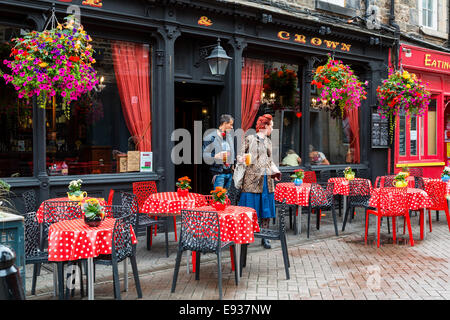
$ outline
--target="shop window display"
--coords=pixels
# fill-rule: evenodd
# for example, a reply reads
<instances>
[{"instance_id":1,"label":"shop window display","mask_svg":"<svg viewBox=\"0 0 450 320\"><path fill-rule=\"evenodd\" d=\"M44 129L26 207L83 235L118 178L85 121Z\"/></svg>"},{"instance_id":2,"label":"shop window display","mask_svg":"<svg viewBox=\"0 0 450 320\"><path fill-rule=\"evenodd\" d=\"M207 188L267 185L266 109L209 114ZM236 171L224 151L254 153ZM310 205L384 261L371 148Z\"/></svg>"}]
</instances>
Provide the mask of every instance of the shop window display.
<instances>
[{"instance_id":1,"label":"shop window display","mask_svg":"<svg viewBox=\"0 0 450 320\"><path fill-rule=\"evenodd\" d=\"M28 177L33 175L33 116L32 105L28 104L24 101L17 99L17 94L11 85L7 85L3 79L0 79L0 177ZM19 29L4 26L0 26L0 69L4 72L8 71L4 61L9 58L11 50L9 40L14 36L20 33Z\"/></svg>"}]
</instances>

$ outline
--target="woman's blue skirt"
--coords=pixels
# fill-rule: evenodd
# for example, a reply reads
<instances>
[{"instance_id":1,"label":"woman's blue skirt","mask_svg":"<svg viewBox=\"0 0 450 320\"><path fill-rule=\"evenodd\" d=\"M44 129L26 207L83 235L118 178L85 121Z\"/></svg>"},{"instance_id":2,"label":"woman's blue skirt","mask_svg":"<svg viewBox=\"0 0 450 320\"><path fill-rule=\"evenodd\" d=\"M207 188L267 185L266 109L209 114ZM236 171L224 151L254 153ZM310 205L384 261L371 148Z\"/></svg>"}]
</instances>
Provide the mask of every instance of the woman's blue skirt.
<instances>
[{"instance_id":1,"label":"woman's blue skirt","mask_svg":"<svg viewBox=\"0 0 450 320\"><path fill-rule=\"evenodd\" d=\"M258 218L276 218L275 210L275 206L274 193L269 193L267 183L267 176L264 176L263 193L256 193L242 192L240 197L239 206L242 206L254 208L256 210Z\"/></svg>"}]
</instances>

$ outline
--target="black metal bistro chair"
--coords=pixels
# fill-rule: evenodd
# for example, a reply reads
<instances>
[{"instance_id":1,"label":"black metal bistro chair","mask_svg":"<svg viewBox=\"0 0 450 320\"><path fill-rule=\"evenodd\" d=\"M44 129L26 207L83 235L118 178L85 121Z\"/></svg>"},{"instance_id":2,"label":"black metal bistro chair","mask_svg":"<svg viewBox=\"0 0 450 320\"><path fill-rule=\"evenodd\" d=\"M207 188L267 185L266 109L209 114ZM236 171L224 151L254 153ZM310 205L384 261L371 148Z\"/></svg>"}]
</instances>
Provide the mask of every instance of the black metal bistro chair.
<instances>
[{"instance_id":1,"label":"black metal bistro chair","mask_svg":"<svg viewBox=\"0 0 450 320\"><path fill-rule=\"evenodd\" d=\"M254 233L254 238L260 238L270 240L280 240L284 263L286 276L287 280L291 279L290 278L289 270L290 264L288 251L287 244L286 234L285 217L287 210L286 199L285 199L280 203L278 211L279 226L278 230L266 229L261 229L259 233ZM246 251L246 245L245 248Z\"/></svg>"},{"instance_id":2,"label":"black metal bistro chair","mask_svg":"<svg viewBox=\"0 0 450 320\"><path fill-rule=\"evenodd\" d=\"M25 213L34 212L36 212L38 208L37 207L36 192L32 189L22 193L22 198L24 202L24 207Z\"/></svg>"},{"instance_id":3,"label":"black metal bistro chair","mask_svg":"<svg viewBox=\"0 0 450 320\"><path fill-rule=\"evenodd\" d=\"M94 259L94 264L112 266L113 273L114 293L115 299L119 300L121 299L120 288L120 282L118 268L118 263L128 258L131 264L138 298L142 298L142 294L136 260L136 245L132 243L132 234L131 232L135 215L129 206L124 206L112 205L107 209L112 211L113 216L115 219L114 227L111 240L112 246L112 250L110 255L101 255Z\"/></svg>"},{"instance_id":4,"label":"black metal bistro chair","mask_svg":"<svg viewBox=\"0 0 450 320\"><path fill-rule=\"evenodd\" d=\"M320 214L321 210L331 210L334 224L335 232L336 236L338 236L337 219L335 209L334 199L333 194L334 183L328 183L326 190L318 184L311 184L311 187L309 200L308 215L307 238L309 238L310 230L310 224L311 214L313 210L316 212L317 220L317 229L320 230Z\"/></svg>"},{"instance_id":5,"label":"black metal bistro chair","mask_svg":"<svg viewBox=\"0 0 450 320\"><path fill-rule=\"evenodd\" d=\"M286 204L287 207L289 211L289 228L292 229L293 227L293 214L297 214L296 210L298 206L294 204ZM275 187L277 183L281 183L292 182L292 177L290 176L294 173L292 172L282 172L282 174L279 182L275 181ZM280 202L276 202L275 205L276 208L280 206L281 204ZM274 217L273 222L275 224L276 217L275 219ZM298 212L299 215L302 212Z\"/></svg>"},{"instance_id":6,"label":"black metal bistro chair","mask_svg":"<svg viewBox=\"0 0 450 320\"><path fill-rule=\"evenodd\" d=\"M146 233L147 237L147 250L151 250L152 240L152 228L155 226L163 226L165 234L166 252L166 256L169 257L168 229L168 218L158 218L158 220L152 218L146 214L142 213L139 213L138 204L135 194L127 192L121 192L121 201L123 206L130 206L133 213L134 213L133 224L134 229L137 237Z\"/></svg>"},{"instance_id":7,"label":"black metal bistro chair","mask_svg":"<svg viewBox=\"0 0 450 320\"><path fill-rule=\"evenodd\" d=\"M222 301L222 255L221 251L232 246L233 255L236 257L236 252L234 242L227 242L223 243L221 240L219 217L217 212L213 212L193 210L181 210L181 232L175 266L171 291L173 293L175 290L183 251L189 251L196 252L196 280L199 280L200 264L200 254L213 253L217 254L218 270L218 275L219 297ZM235 269L235 281L238 285L238 275L239 269L236 263L236 259L234 259Z\"/></svg>"},{"instance_id":8,"label":"black metal bistro chair","mask_svg":"<svg viewBox=\"0 0 450 320\"><path fill-rule=\"evenodd\" d=\"M342 231L345 231L345 227L347 222L348 216L350 214L350 220L352 222L356 207L364 208L366 213L367 209L371 209L369 206L369 201L371 196L371 192L370 183L368 180L350 180L349 183L349 192L347 208L345 213L343 222Z\"/></svg>"}]
</instances>

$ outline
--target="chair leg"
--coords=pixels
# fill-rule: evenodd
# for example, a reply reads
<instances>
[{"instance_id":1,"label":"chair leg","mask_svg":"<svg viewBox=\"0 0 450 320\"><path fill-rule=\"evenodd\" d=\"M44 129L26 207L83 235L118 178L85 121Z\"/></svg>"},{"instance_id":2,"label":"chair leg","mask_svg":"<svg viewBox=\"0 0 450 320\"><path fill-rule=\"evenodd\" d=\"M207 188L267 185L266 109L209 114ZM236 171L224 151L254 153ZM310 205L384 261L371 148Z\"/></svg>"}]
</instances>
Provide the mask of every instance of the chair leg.
<instances>
[{"instance_id":1,"label":"chair leg","mask_svg":"<svg viewBox=\"0 0 450 320\"><path fill-rule=\"evenodd\" d=\"M114 278L113 283L115 295L115 297L117 300L121 300L120 285L120 280L119 276L118 265L116 261L112 261L113 277Z\"/></svg>"},{"instance_id":2,"label":"chair leg","mask_svg":"<svg viewBox=\"0 0 450 320\"><path fill-rule=\"evenodd\" d=\"M152 226L148 226L146 229L146 242L147 250L149 251L151 250L152 240ZM156 229L156 224L155 227Z\"/></svg>"},{"instance_id":3,"label":"chair leg","mask_svg":"<svg viewBox=\"0 0 450 320\"><path fill-rule=\"evenodd\" d=\"M178 274L183 251L179 247L177 254L175 266L174 271L172 286L171 291L172 293L175 292L176 285L177 281Z\"/></svg>"},{"instance_id":4,"label":"chair leg","mask_svg":"<svg viewBox=\"0 0 450 320\"><path fill-rule=\"evenodd\" d=\"M84 297L84 292L83 275L83 270L82 266L83 262L81 261L79 261L78 263L80 274L79 272L80 289L80 293L81 297Z\"/></svg>"},{"instance_id":5,"label":"chair leg","mask_svg":"<svg viewBox=\"0 0 450 320\"><path fill-rule=\"evenodd\" d=\"M411 246L414 246L414 241L412 231L410 220L409 214L408 213L405 217L407 226L408 228L409 236L411 244Z\"/></svg>"},{"instance_id":6,"label":"chair leg","mask_svg":"<svg viewBox=\"0 0 450 320\"><path fill-rule=\"evenodd\" d=\"M130 257L130 262L131 264L136 287L138 298L142 298L142 292L140 284L140 280L139 278L137 265L135 256L133 255L134 256Z\"/></svg>"},{"instance_id":7,"label":"chair leg","mask_svg":"<svg viewBox=\"0 0 450 320\"><path fill-rule=\"evenodd\" d=\"M38 264L34 264L33 267L32 285L31 291L31 295L35 295L36 288L37 276L38 268Z\"/></svg>"},{"instance_id":8,"label":"chair leg","mask_svg":"<svg viewBox=\"0 0 450 320\"><path fill-rule=\"evenodd\" d=\"M239 274L239 270L240 270L239 266L236 265L236 250L235 245L231 246L230 247L231 251L230 252L232 259L232 270L236 271L235 272L235 282L237 286L238 284L239 278L238 280ZM243 250L243 247L240 249ZM242 259L241 260L242 262Z\"/></svg>"},{"instance_id":9,"label":"chair leg","mask_svg":"<svg viewBox=\"0 0 450 320\"><path fill-rule=\"evenodd\" d=\"M334 225L335 232L336 236L338 236L338 232L337 221L336 213L334 207L332 206L331 208L332 214Z\"/></svg>"},{"instance_id":10,"label":"chair leg","mask_svg":"<svg viewBox=\"0 0 450 320\"><path fill-rule=\"evenodd\" d=\"M439 211L436 211L436 220L439 221Z\"/></svg>"},{"instance_id":11,"label":"chair leg","mask_svg":"<svg viewBox=\"0 0 450 320\"><path fill-rule=\"evenodd\" d=\"M377 246L379 249L380 245L380 237L381 221L381 216L378 216L377 232Z\"/></svg>"},{"instance_id":12,"label":"chair leg","mask_svg":"<svg viewBox=\"0 0 450 320\"><path fill-rule=\"evenodd\" d=\"M449 229L450 232L450 216L449 209L446 205L445 212L446 216Z\"/></svg>"},{"instance_id":13,"label":"chair leg","mask_svg":"<svg viewBox=\"0 0 450 320\"><path fill-rule=\"evenodd\" d=\"M320 220L321 210L316 209L315 211L316 215L316 229L319 230L320 230Z\"/></svg>"},{"instance_id":14,"label":"chair leg","mask_svg":"<svg viewBox=\"0 0 450 320\"><path fill-rule=\"evenodd\" d=\"M287 239L285 234L283 235L285 240L284 239L284 243L286 244L286 251L287 249ZM289 255L287 255L288 268L289 266L290 268L290 262Z\"/></svg>"},{"instance_id":15,"label":"chair leg","mask_svg":"<svg viewBox=\"0 0 450 320\"><path fill-rule=\"evenodd\" d=\"M431 210L428 210L429 220L429 224L430 232L432 232L432 223L431 214Z\"/></svg>"},{"instance_id":16,"label":"chair leg","mask_svg":"<svg viewBox=\"0 0 450 320\"><path fill-rule=\"evenodd\" d=\"M174 228L174 232L175 242L177 242L177 229L176 220L176 216L173 217Z\"/></svg>"},{"instance_id":17,"label":"chair leg","mask_svg":"<svg viewBox=\"0 0 450 320\"><path fill-rule=\"evenodd\" d=\"M165 231L165 235L166 251L166 257L169 257L169 248L168 231L168 220L166 220ZM173 225L176 227L176 224ZM176 230L175 233L176 235ZM177 241L176 239L175 241ZM175 221L174 222L175 224Z\"/></svg>"},{"instance_id":18,"label":"chair leg","mask_svg":"<svg viewBox=\"0 0 450 320\"><path fill-rule=\"evenodd\" d=\"M289 207L289 224L291 230L292 228L292 209L293 208Z\"/></svg>"},{"instance_id":19,"label":"chair leg","mask_svg":"<svg viewBox=\"0 0 450 320\"><path fill-rule=\"evenodd\" d=\"M310 231L310 227L311 211L312 211L311 207L309 207L308 212L307 230L307 238L309 238Z\"/></svg>"},{"instance_id":20,"label":"chair leg","mask_svg":"<svg viewBox=\"0 0 450 320\"><path fill-rule=\"evenodd\" d=\"M420 215L419 219L420 227L420 239L423 240L424 230L424 219L425 221L424 217L425 213L424 210L420 210Z\"/></svg>"},{"instance_id":21,"label":"chair leg","mask_svg":"<svg viewBox=\"0 0 450 320\"><path fill-rule=\"evenodd\" d=\"M388 234L390 234L390 228L389 217L386 217L388 230Z\"/></svg>"},{"instance_id":22,"label":"chair leg","mask_svg":"<svg viewBox=\"0 0 450 320\"><path fill-rule=\"evenodd\" d=\"M288 280L290 279L289 268L288 251L287 249L286 238L282 235L280 239L281 241L281 245L283 257L285 269L286 275L286 279Z\"/></svg>"},{"instance_id":23,"label":"chair leg","mask_svg":"<svg viewBox=\"0 0 450 320\"><path fill-rule=\"evenodd\" d=\"M58 285L59 299L62 300L64 299L64 267L63 262L59 262L57 263L58 277Z\"/></svg>"},{"instance_id":24,"label":"chair leg","mask_svg":"<svg viewBox=\"0 0 450 320\"><path fill-rule=\"evenodd\" d=\"M396 241L396 217L394 217L396 216L392 217L392 223L393 237L393 241L395 245Z\"/></svg>"},{"instance_id":25,"label":"chair leg","mask_svg":"<svg viewBox=\"0 0 450 320\"><path fill-rule=\"evenodd\" d=\"M365 233L365 244L367 244L368 226L369 222L369 216L370 216L368 211L366 211L366 218Z\"/></svg>"},{"instance_id":26,"label":"chair leg","mask_svg":"<svg viewBox=\"0 0 450 320\"><path fill-rule=\"evenodd\" d=\"M347 222L349 210L350 210L350 206L349 205L346 209L345 213L344 214L344 218L343 222L342 231L345 231L345 227Z\"/></svg>"},{"instance_id":27,"label":"chair leg","mask_svg":"<svg viewBox=\"0 0 450 320\"><path fill-rule=\"evenodd\" d=\"M195 280L199 280L200 266L200 260L201 252L196 252L196 261L195 266L196 264L195 273Z\"/></svg>"},{"instance_id":28,"label":"chair leg","mask_svg":"<svg viewBox=\"0 0 450 320\"><path fill-rule=\"evenodd\" d=\"M220 249L217 253L218 272L218 278L219 296L219 300L222 300L223 295L222 294L222 276L221 259L221 253Z\"/></svg>"}]
</instances>

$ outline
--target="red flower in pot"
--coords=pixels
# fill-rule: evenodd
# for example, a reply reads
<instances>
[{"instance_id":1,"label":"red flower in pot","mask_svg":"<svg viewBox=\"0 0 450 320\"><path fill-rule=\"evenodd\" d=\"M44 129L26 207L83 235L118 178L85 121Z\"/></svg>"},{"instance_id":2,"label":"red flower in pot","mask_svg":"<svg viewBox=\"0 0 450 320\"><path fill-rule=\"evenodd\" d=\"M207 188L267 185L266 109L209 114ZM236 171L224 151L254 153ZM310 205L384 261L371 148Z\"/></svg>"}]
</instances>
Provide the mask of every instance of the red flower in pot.
<instances>
[{"instance_id":1,"label":"red flower in pot","mask_svg":"<svg viewBox=\"0 0 450 320\"><path fill-rule=\"evenodd\" d=\"M189 193L189 189L191 189L190 182L192 181L186 176L178 179L178 181L176 184L177 188L178 186L177 193L181 196L185 196Z\"/></svg>"}]
</instances>

